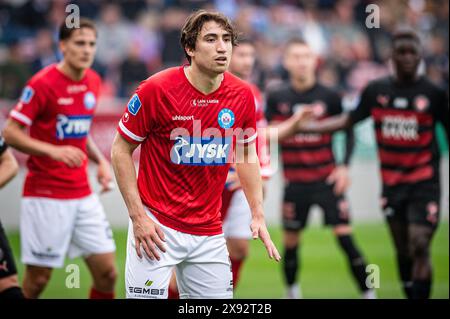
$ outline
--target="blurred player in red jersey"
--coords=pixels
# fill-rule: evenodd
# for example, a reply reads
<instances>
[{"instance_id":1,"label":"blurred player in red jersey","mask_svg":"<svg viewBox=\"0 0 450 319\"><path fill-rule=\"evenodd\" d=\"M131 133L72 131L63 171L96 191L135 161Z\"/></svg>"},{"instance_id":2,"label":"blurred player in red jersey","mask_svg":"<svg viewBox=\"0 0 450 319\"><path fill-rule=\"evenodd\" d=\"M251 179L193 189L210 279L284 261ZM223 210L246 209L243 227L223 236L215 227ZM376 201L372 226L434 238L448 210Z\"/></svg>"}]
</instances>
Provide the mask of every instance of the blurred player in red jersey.
<instances>
[{"instance_id":1,"label":"blurred player in red jersey","mask_svg":"<svg viewBox=\"0 0 450 319\"><path fill-rule=\"evenodd\" d=\"M419 67L422 57L422 50L419 36L412 30L400 30L394 34L392 45L392 60L394 68L394 74L369 83L362 93L358 107L354 111L309 124L302 123L298 126L302 131L326 133L350 127L369 117L373 117L380 162L381 175L383 184L381 205L389 227L397 255L398 269L404 292L408 299L426 299L430 297L432 284L432 264L430 248L433 236L439 224L441 188L440 183L440 160L435 130L437 122L441 122L445 129L448 141L449 131L449 105L447 92L419 73Z\"/></svg>"},{"instance_id":2,"label":"blurred player in red jersey","mask_svg":"<svg viewBox=\"0 0 450 319\"><path fill-rule=\"evenodd\" d=\"M22 291L19 286L16 266L13 257L5 232L0 221L0 299L23 299L24 297ZM0 189L6 185L17 173L19 168L18 164L13 155L7 148L8 148L2 136L0 134Z\"/></svg>"},{"instance_id":3,"label":"blurred player in red jersey","mask_svg":"<svg viewBox=\"0 0 450 319\"><path fill-rule=\"evenodd\" d=\"M181 43L190 65L167 69L150 77L141 84L130 100L118 128L118 133L113 143L112 158L113 167L130 216L126 269L126 298L167 298L167 290L174 267L181 298L233 298L232 276L226 243L223 233L220 213L221 197L232 157L236 154L236 169L252 212L252 237L262 239L269 256L279 262L280 256L267 231L262 204L262 184L259 163L256 153L256 124L254 96L249 85L226 71L230 62L233 47L236 43L236 33L228 19L221 14L200 10L192 14L187 20L181 31ZM131 153L141 144L141 154L137 179Z\"/></svg>"},{"instance_id":4,"label":"blurred player in red jersey","mask_svg":"<svg viewBox=\"0 0 450 319\"><path fill-rule=\"evenodd\" d=\"M221 210L224 234L226 239L232 267L234 288L236 287L239 277L241 266L248 254L249 244L248 240L252 238L252 234L250 229L251 219L251 211L247 202L234 166L233 165L228 174L227 181L222 196L222 206ZM267 122L264 117L263 100L260 92L256 85L251 84L250 80L255 62L256 54L254 45L249 39L241 39L239 43L233 50L229 71L243 80L249 83L255 99L256 111L256 124L257 128L267 128ZM268 154L266 142L264 134L258 134L257 143L257 152L261 167L261 175L264 181L270 177L270 155Z\"/></svg>"},{"instance_id":5,"label":"blurred player in red jersey","mask_svg":"<svg viewBox=\"0 0 450 319\"><path fill-rule=\"evenodd\" d=\"M52 270L63 266L66 253L71 257L83 256L93 278L93 286L90 293L90 298L113 298L116 273L114 262L115 246L111 230L98 197L92 193L88 180L87 171L88 158L98 164L98 180L102 187L102 191L108 191L112 178L109 162L105 159L89 136L89 132L97 102L101 81L100 77L90 68L93 62L96 49L97 34L94 23L85 19L80 19L80 28L68 28L64 23L60 29L60 48L64 58L60 63L46 67L31 78L24 89L19 102L11 112L4 131L4 137L8 144L30 156L27 163L28 171L24 187L21 214L21 238L22 260L26 267L23 286L24 295L28 298L37 298L46 286L51 276ZM29 127L29 135L25 131L25 127Z\"/></svg>"}]
</instances>

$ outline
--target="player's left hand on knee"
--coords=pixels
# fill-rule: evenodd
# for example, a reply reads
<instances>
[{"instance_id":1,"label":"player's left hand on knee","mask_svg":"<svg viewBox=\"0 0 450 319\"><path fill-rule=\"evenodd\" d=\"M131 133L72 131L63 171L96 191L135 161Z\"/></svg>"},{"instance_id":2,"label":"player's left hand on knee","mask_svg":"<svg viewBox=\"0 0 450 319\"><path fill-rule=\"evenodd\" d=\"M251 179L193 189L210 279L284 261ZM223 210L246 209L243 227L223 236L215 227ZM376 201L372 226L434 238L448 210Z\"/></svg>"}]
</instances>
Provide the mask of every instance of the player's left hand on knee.
<instances>
[{"instance_id":1,"label":"player's left hand on knee","mask_svg":"<svg viewBox=\"0 0 450 319\"><path fill-rule=\"evenodd\" d=\"M271 238L264 220L264 218L253 218L251 226L252 235L253 239L260 239L263 243L268 253L270 259L275 259L277 262L281 260L281 257Z\"/></svg>"},{"instance_id":2,"label":"player's left hand on knee","mask_svg":"<svg viewBox=\"0 0 450 319\"><path fill-rule=\"evenodd\" d=\"M333 185L334 183L334 187L333 190L336 195L341 195L345 193L350 185L350 180L347 166L343 165L341 165L336 167L326 180L328 184Z\"/></svg>"}]
</instances>

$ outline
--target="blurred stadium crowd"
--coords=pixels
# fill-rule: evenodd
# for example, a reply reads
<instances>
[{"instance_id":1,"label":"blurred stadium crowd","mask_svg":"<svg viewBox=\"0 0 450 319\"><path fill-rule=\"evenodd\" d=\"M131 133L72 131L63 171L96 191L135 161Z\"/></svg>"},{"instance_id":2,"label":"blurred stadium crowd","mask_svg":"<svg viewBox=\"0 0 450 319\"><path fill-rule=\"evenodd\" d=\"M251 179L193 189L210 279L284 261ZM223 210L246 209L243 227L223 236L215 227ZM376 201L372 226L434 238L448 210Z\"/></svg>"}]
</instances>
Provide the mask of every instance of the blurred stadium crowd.
<instances>
[{"instance_id":1,"label":"blurred stadium crowd","mask_svg":"<svg viewBox=\"0 0 450 319\"><path fill-rule=\"evenodd\" d=\"M179 44L179 31L188 14L193 10L201 7L220 11L232 18L242 34L254 40L257 46L258 58L254 79L263 91L287 76L280 63L283 45L291 37L304 37L320 55L319 79L325 84L338 89L345 94L357 94L366 83L389 72L390 36L396 28L406 25L421 33L425 50L425 61L423 69L433 81L444 87L448 86L448 26L449 0L402 0L398 1L330 0L218 0L214 1L196 0L136 0L116 1L94 0L64 1L38 0L1 0L0 5L0 100L16 100L28 78L44 66L58 61L57 30L67 15L65 11L67 5L72 3L79 6L82 15L96 20L99 32L97 57L94 67L104 79L102 97L127 98L140 81L163 68L182 63L184 56ZM377 4L380 9L380 28L366 28L365 23L368 13L364 10L369 3Z\"/></svg>"}]
</instances>

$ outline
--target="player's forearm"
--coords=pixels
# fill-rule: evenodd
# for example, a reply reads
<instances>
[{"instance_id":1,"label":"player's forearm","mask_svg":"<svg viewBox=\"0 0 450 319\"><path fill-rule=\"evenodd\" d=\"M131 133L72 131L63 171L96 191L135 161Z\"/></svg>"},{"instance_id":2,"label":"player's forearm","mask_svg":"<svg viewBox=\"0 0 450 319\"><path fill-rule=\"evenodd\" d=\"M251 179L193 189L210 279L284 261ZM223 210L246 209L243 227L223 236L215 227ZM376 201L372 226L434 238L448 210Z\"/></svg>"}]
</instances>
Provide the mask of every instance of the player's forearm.
<instances>
[{"instance_id":1,"label":"player's forearm","mask_svg":"<svg viewBox=\"0 0 450 319\"><path fill-rule=\"evenodd\" d=\"M299 132L306 133L322 133L320 134L332 133L341 130L350 128L352 125L351 119L348 113L342 113L342 114L334 116L318 121L310 121L299 123L298 128Z\"/></svg>"},{"instance_id":2,"label":"player's forearm","mask_svg":"<svg viewBox=\"0 0 450 319\"><path fill-rule=\"evenodd\" d=\"M246 150L245 154L242 154L242 157L238 156L238 160L236 166L236 170L243 190L245 194L250 208L253 216L263 214L263 188L262 179L260 173L260 166L258 158L256 154L256 150L253 145L251 149Z\"/></svg>"},{"instance_id":3,"label":"player's forearm","mask_svg":"<svg viewBox=\"0 0 450 319\"><path fill-rule=\"evenodd\" d=\"M18 164L11 152L7 150L0 158L0 189L4 186L17 175L19 168Z\"/></svg>"},{"instance_id":4,"label":"player's forearm","mask_svg":"<svg viewBox=\"0 0 450 319\"><path fill-rule=\"evenodd\" d=\"M87 152L88 158L94 162L94 163L99 164L104 161L105 162L107 162L106 158L103 155L94 141L91 136L88 136L87 143Z\"/></svg>"},{"instance_id":5,"label":"player's forearm","mask_svg":"<svg viewBox=\"0 0 450 319\"><path fill-rule=\"evenodd\" d=\"M134 221L146 215L145 214L142 202L140 198L137 183L136 171L132 157L133 150L127 146L120 136L117 135L113 143L111 155L111 162L118 186L127 207L130 218Z\"/></svg>"},{"instance_id":6,"label":"player's forearm","mask_svg":"<svg viewBox=\"0 0 450 319\"><path fill-rule=\"evenodd\" d=\"M268 129L265 130L266 134L266 139L276 138L280 141L282 141L296 134L298 130L298 121L293 116L291 117L285 121L271 124Z\"/></svg>"},{"instance_id":7,"label":"player's forearm","mask_svg":"<svg viewBox=\"0 0 450 319\"><path fill-rule=\"evenodd\" d=\"M2 134L4 138L8 145L20 151L29 155L42 156L49 156L54 149L55 145L38 140L31 137L25 132L24 133L24 128L21 127L16 123L10 120L8 120Z\"/></svg>"}]
</instances>

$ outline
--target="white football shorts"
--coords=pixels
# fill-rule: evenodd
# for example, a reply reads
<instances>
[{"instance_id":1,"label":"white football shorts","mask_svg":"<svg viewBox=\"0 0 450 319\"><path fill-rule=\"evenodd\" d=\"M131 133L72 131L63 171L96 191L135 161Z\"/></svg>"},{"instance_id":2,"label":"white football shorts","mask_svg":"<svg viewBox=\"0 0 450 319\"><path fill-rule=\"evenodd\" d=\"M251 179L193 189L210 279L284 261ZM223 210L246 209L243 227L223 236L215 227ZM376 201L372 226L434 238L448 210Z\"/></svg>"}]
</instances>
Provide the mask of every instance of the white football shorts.
<instances>
[{"instance_id":1,"label":"white football shorts","mask_svg":"<svg viewBox=\"0 0 450 319\"><path fill-rule=\"evenodd\" d=\"M223 223L223 229L225 238L248 239L252 239L252 233L250 227L252 218L251 215L251 211L244 193L243 189L238 189L233 193L230 203L227 214Z\"/></svg>"},{"instance_id":2,"label":"white football shorts","mask_svg":"<svg viewBox=\"0 0 450 319\"><path fill-rule=\"evenodd\" d=\"M103 208L97 195L93 194L84 198L71 200L64 200L47 198L25 197L22 200L20 222L20 227L22 262L27 265L55 268L63 267L66 254L71 258L82 256L86 257L96 254L110 253L115 251L115 245L111 228L106 218Z\"/></svg>"},{"instance_id":3,"label":"white football shorts","mask_svg":"<svg viewBox=\"0 0 450 319\"><path fill-rule=\"evenodd\" d=\"M136 299L166 299L168 295L168 288L173 269L175 268L180 299L233 299L233 289L231 265L225 239L223 234L211 236L197 236L178 231L160 224L150 211L146 209L147 215L160 226L165 235L165 253L160 252L160 260L150 260L142 248L142 259L136 254L133 226L131 219L129 223L125 277L126 283L126 297Z\"/></svg>"}]
</instances>

